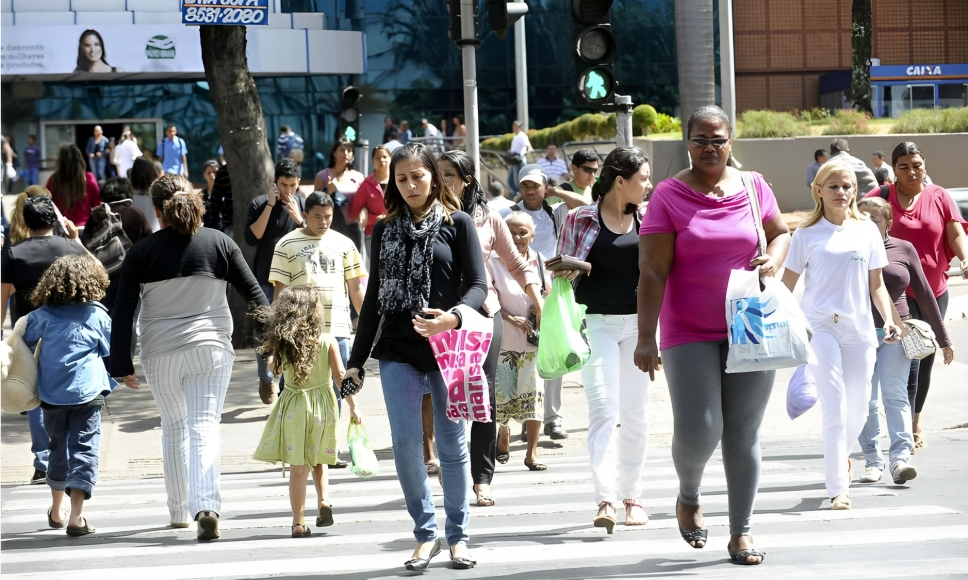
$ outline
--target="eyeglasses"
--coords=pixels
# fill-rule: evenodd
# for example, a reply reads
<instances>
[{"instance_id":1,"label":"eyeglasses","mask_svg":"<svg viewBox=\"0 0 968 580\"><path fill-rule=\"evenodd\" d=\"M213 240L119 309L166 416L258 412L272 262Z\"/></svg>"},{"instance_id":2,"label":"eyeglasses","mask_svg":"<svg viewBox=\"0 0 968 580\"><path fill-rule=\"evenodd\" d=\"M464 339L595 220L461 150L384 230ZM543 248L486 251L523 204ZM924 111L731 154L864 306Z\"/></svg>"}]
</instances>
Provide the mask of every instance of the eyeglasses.
<instances>
[{"instance_id":1,"label":"eyeglasses","mask_svg":"<svg viewBox=\"0 0 968 580\"><path fill-rule=\"evenodd\" d=\"M592 175L593 175L597 172L599 168L597 167L590 167L582 165L583 166L578 166L578 168L587 174Z\"/></svg>"},{"instance_id":2,"label":"eyeglasses","mask_svg":"<svg viewBox=\"0 0 968 580\"><path fill-rule=\"evenodd\" d=\"M729 141L729 139L718 138L714 139L701 138L697 137L689 140L695 147L704 148L711 144L716 149L722 149Z\"/></svg>"}]
</instances>

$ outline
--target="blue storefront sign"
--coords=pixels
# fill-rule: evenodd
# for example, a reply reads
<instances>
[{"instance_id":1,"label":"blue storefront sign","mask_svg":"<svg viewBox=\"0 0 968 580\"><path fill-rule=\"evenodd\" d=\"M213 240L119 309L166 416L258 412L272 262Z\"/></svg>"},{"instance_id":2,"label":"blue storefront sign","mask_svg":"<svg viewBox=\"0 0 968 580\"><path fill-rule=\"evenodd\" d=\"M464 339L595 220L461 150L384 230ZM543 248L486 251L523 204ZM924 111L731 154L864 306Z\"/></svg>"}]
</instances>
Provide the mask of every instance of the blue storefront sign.
<instances>
[{"instance_id":1,"label":"blue storefront sign","mask_svg":"<svg viewBox=\"0 0 968 580\"><path fill-rule=\"evenodd\" d=\"M908 110L915 109L933 109L968 106L968 64L926 64L872 66L870 76L872 92L872 103L875 117L898 117Z\"/></svg>"},{"instance_id":2,"label":"blue storefront sign","mask_svg":"<svg viewBox=\"0 0 968 580\"><path fill-rule=\"evenodd\" d=\"M198 25L268 25L269 0L182 0L182 23Z\"/></svg>"},{"instance_id":3,"label":"blue storefront sign","mask_svg":"<svg viewBox=\"0 0 968 580\"><path fill-rule=\"evenodd\" d=\"M918 65L895 65L875 66L871 67L871 83L896 83L901 84L916 80L924 80L934 82L964 82L968 77L968 64L922 64Z\"/></svg>"}]
</instances>

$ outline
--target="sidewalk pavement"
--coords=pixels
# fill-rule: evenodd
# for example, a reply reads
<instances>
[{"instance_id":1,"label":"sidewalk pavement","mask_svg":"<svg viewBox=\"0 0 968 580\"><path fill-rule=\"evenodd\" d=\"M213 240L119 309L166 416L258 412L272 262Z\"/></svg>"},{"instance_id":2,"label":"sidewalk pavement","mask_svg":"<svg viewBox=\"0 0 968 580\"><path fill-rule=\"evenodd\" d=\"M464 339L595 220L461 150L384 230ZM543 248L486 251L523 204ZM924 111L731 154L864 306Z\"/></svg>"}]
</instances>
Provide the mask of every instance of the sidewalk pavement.
<instances>
[{"instance_id":1,"label":"sidewalk pavement","mask_svg":"<svg viewBox=\"0 0 968 580\"><path fill-rule=\"evenodd\" d=\"M100 479L105 480L163 476L160 421L156 407L142 375L141 391L131 391L122 386L109 398L102 419ZM231 473L274 470L280 467L253 460L251 456L259 439L270 408L260 402L254 352L249 349L238 351L222 418L222 472ZM968 356L968 320L962 300L957 312L949 313L949 323L956 345L962 344L959 360L947 367L939 362L935 365L931 391L923 415L923 427L927 432L968 425ZM763 446L797 446L817 444L821 437L821 413L817 407L795 421L789 420L785 408L786 385L794 369L779 370L761 433ZM33 472L29 432L25 416L3 413L0 417L0 483L25 483ZM364 388L358 396L358 407L380 459L390 459L391 440L377 362L370 359L366 367L367 377ZM560 445L542 436L540 455L559 455L561 447L584 447L587 428L587 407L578 372L566 376L563 394L563 425L571 436ZM651 386L650 419L650 446L667 448L671 443L673 421L664 374L659 373ZM513 426L512 461L523 460L523 445L517 442L519 427ZM345 414L340 423L340 439L344 441L348 420Z\"/></svg>"}]
</instances>

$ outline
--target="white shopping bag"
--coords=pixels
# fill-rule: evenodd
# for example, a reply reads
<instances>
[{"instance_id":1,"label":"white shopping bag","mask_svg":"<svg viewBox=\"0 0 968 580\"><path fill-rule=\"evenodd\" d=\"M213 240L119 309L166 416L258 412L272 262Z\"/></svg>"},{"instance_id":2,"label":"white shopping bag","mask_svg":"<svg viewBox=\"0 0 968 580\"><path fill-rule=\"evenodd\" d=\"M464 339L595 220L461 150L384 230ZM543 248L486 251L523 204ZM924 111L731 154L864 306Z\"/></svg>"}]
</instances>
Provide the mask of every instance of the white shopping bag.
<instances>
[{"instance_id":1,"label":"white shopping bag","mask_svg":"<svg viewBox=\"0 0 968 580\"><path fill-rule=\"evenodd\" d=\"M455 309L459 310L462 322L460 328L430 336L429 342L448 389L448 403L446 411L448 419L456 422L462 419L481 422L491 422L493 410L490 405L489 386L482 367L493 337L493 319L484 317L474 310L464 305L460 305Z\"/></svg>"},{"instance_id":2,"label":"white shopping bag","mask_svg":"<svg viewBox=\"0 0 968 580\"><path fill-rule=\"evenodd\" d=\"M758 268L752 271L736 270L731 271L725 302L729 345L726 373L735 373L779 369L817 363L809 342L812 332L807 321L794 297L784 285L773 277L760 278Z\"/></svg>"}]
</instances>

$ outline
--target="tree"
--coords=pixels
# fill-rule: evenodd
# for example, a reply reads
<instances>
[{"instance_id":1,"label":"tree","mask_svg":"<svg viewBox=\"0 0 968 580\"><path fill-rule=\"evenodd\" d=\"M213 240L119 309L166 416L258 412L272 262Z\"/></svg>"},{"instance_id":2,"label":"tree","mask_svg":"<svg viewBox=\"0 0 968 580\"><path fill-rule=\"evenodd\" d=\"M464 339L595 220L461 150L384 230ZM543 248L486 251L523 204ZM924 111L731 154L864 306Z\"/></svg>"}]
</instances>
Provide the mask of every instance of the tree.
<instances>
[{"instance_id":1,"label":"tree","mask_svg":"<svg viewBox=\"0 0 968 580\"><path fill-rule=\"evenodd\" d=\"M677 60L679 75L679 89L683 136L688 139L686 119L698 108L705 105L715 104L715 73L713 23L713 0L675 0L675 20Z\"/></svg>"},{"instance_id":2,"label":"tree","mask_svg":"<svg viewBox=\"0 0 968 580\"><path fill-rule=\"evenodd\" d=\"M851 98L856 109L872 112L870 97L870 61L872 54L872 13L871 0L853 0L852 5L852 71Z\"/></svg>"},{"instance_id":3,"label":"tree","mask_svg":"<svg viewBox=\"0 0 968 580\"><path fill-rule=\"evenodd\" d=\"M203 64L218 120L218 129L231 179L234 210L232 222L235 242L240 246L249 264L253 263L254 249L246 245L243 235L250 203L254 198L267 192L272 183L273 166L267 138L261 100L254 81L249 71L246 56L246 29L242 26L201 26L200 32ZM247 305L239 293L233 290L228 297L234 323L233 345L244 346L246 339L252 335L253 323L246 314Z\"/></svg>"}]
</instances>

